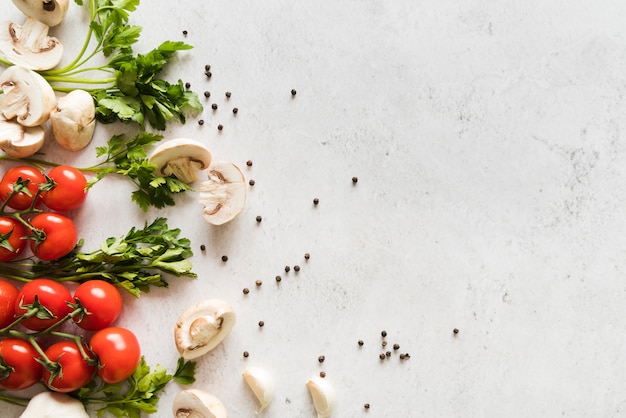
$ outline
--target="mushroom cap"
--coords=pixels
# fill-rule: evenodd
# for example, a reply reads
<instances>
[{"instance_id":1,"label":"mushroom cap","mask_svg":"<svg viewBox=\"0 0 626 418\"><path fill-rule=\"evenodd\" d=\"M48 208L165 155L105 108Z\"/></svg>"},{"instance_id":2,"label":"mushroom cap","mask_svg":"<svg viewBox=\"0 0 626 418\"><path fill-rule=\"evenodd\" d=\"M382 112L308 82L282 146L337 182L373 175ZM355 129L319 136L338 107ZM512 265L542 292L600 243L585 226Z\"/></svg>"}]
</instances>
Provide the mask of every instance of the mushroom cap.
<instances>
[{"instance_id":1,"label":"mushroom cap","mask_svg":"<svg viewBox=\"0 0 626 418\"><path fill-rule=\"evenodd\" d=\"M181 314L177 321L174 332L174 336L177 349L184 359L193 359L201 356L212 350L223 341L235 325L236 317L234 310L227 302L217 299L209 299L190 306Z\"/></svg>"},{"instance_id":2,"label":"mushroom cap","mask_svg":"<svg viewBox=\"0 0 626 418\"><path fill-rule=\"evenodd\" d=\"M0 96L0 112L4 118L9 119L17 118L17 122L24 126L38 126L48 120L51 111L53 110L56 103L56 97L52 88L44 78L34 71L23 67L14 65L6 68L0 76L0 88L3 92Z\"/></svg>"},{"instance_id":3,"label":"mushroom cap","mask_svg":"<svg viewBox=\"0 0 626 418\"><path fill-rule=\"evenodd\" d=\"M64 49L60 41L56 38L48 36L48 26L34 19L29 17L22 26L10 21L4 22L0 25L0 52L9 60L16 65L37 71L50 69L58 65L62 58Z\"/></svg>"},{"instance_id":4,"label":"mushroom cap","mask_svg":"<svg viewBox=\"0 0 626 418\"><path fill-rule=\"evenodd\" d=\"M20 11L27 16L35 19L51 27L58 25L63 19L69 7L69 0L13 0L13 2Z\"/></svg>"},{"instance_id":5,"label":"mushroom cap","mask_svg":"<svg viewBox=\"0 0 626 418\"><path fill-rule=\"evenodd\" d=\"M231 162L216 162L209 167L208 174L208 180L201 183L198 200L203 206L203 216L206 221L214 225L221 225L235 218L243 209L245 205L246 195L246 191L245 176L238 166Z\"/></svg>"},{"instance_id":6,"label":"mushroom cap","mask_svg":"<svg viewBox=\"0 0 626 418\"><path fill-rule=\"evenodd\" d=\"M5 119L0 116L0 149L8 156L14 158L25 158L31 156L40 150L43 146L45 142L45 132L43 128L39 126L31 127L24 127L15 121L10 121Z\"/></svg>"},{"instance_id":7,"label":"mushroom cap","mask_svg":"<svg viewBox=\"0 0 626 418\"><path fill-rule=\"evenodd\" d=\"M227 418L227 410L221 401L214 395L205 391L197 389L188 389L179 392L174 398L172 410L174 417L197 418Z\"/></svg>"},{"instance_id":8,"label":"mushroom cap","mask_svg":"<svg viewBox=\"0 0 626 418\"><path fill-rule=\"evenodd\" d=\"M70 151L77 151L87 146L92 140L96 125L95 112L95 105L92 96L87 92L83 90L77 89L58 99L56 107L50 114L50 119L54 138L61 147Z\"/></svg>"},{"instance_id":9,"label":"mushroom cap","mask_svg":"<svg viewBox=\"0 0 626 418\"><path fill-rule=\"evenodd\" d=\"M185 160L191 165L193 170L203 170L209 167L211 163L211 153L203 144L195 140L187 138L177 138L165 142L154 149L149 159L150 163L156 165L158 174L162 176L166 176L174 174L168 171L172 168L167 165L171 162L179 160ZM182 178L178 178L182 181L186 181Z\"/></svg>"},{"instance_id":10,"label":"mushroom cap","mask_svg":"<svg viewBox=\"0 0 626 418\"><path fill-rule=\"evenodd\" d=\"M56 392L47 391L39 393L32 397L23 413L19 418L55 418L59 417L68 418L89 418L84 406L79 400L66 394Z\"/></svg>"}]
</instances>

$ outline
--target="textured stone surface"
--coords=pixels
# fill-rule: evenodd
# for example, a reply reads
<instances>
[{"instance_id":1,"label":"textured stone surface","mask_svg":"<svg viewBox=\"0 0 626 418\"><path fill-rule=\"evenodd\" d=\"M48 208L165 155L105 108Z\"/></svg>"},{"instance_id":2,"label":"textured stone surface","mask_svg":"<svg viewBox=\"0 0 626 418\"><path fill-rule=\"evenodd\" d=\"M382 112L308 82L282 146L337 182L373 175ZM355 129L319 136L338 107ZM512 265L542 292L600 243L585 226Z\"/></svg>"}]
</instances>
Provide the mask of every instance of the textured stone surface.
<instances>
[{"instance_id":1,"label":"textured stone surface","mask_svg":"<svg viewBox=\"0 0 626 418\"><path fill-rule=\"evenodd\" d=\"M249 188L247 206L237 220L218 228L203 223L193 196L182 197L175 209L142 213L129 200L130 189L122 180L108 179L94 188L86 208L76 213L83 235L91 245L160 214L193 241L198 280L172 279L170 288L127 301L120 324L138 332L148 361L173 368L177 359L172 332L178 314L190 304L209 297L230 301L239 316L234 331L220 347L199 361L197 387L211 391L223 401L232 417L253 416L256 405L240 374L248 364L267 367L276 377L276 397L264 417L316 417L304 382L323 370L339 394L335 417L620 417L626 410L625 358L626 148L624 144L626 77L626 3L618 1L394 1L238 2L145 0L131 20L144 28L138 51L145 51L166 39L187 41L196 47L178 58L165 76L190 82L195 92L211 91L204 113L166 131L166 137L187 136L207 142L216 160L233 160L256 185ZM81 14L73 3L71 23L56 30L62 40L82 37ZM177 386L172 384L162 398L158 417L167 417ZM96 144L125 128L99 126ZM57 155L71 162L92 161L87 151L78 156ZM212 79L204 77L204 64L211 64ZM389 349L392 357L381 362L378 356ZM386 329L388 345L383 349L381 331ZM401 362L399 352L412 355Z\"/></svg>"}]
</instances>

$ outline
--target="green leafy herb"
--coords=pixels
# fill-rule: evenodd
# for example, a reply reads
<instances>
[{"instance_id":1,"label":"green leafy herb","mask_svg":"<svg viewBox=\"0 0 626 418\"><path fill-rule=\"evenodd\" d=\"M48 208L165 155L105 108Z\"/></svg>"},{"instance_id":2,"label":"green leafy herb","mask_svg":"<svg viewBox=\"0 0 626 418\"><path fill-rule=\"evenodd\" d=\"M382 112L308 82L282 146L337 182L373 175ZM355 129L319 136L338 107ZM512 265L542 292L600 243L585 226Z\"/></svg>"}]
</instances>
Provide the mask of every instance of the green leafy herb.
<instances>
[{"instance_id":1,"label":"green leafy herb","mask_svg":"<svg viewBox=\"0 0 626 418\"><path fill-rule=\"evenodd\" d=\"M149 291L151 286L167 287L168 283L165 279L164 274L176 276L197 277L192 270L192 264L188 259L192 254L188 238L179 238L180 229L169 229L166 218L157 218L150 224L146 223L142 229L133 228L124 236L116 238L112 237L103 242L98 250L90 252L81 252L78 247L68 255L52 262L21 260L12 262L0 263L0 276L21 281L29 281L38 277L46 277L54 280L82 282L97 278L108 281L139 297L142 291Z\"/></svg>"},{"instance_id":2,"label":"green leafy herb","mask_svg":"<svg viewBox=\"0 0 626 418\"><path fill-rule=\"evenodd\" d=\"M168 374L166 369L160 365L156 365L152 371L142 356L140 364L132 375L125 381L119 384L107 384L98 379L93 379L90 384L73 394L86 405L92 404L97 407L97 416L100 417L108 413L118 418L139 418L142 414L151 414L156 413L160 394L167 384L174 379L183 384L189 384L176 379L180 368L184 370L187 376L186 382L194 383L195 363L179 359L177 371L174 375Z\"/></svg>"}]
</instances>

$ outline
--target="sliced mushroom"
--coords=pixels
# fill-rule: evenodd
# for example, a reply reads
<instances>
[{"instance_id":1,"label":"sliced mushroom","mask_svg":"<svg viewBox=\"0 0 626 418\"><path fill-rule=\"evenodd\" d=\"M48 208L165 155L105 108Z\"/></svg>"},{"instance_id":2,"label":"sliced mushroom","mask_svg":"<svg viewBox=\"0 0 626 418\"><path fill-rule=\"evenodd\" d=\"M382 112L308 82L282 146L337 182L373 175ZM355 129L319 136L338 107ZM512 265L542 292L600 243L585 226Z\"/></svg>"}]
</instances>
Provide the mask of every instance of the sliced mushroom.
<instances>
[{"instance_id":1,"label":"sliced mushroom","mask_svg":"<svg viewBox=\"0 0 626 418\"><path fill-rule=\"evenodd\" d=\"M205 391L197 389L188 389L179 392L175 397L173 401L173 406L172 410L174 417L179 418L227 418L227 410L220 400L214 395Z\"/></svg>"},{"instance_id":2,"label":"sliced mushroom","mask_svg":"<svg viewBox=\"0 0 626 418\"><path fill-rule=\"evenodd\" d=\"M10 66L0 76L0 90L3 92L0 95L0 112L4 118L10 120L14 118L23 126L31 127L40 125L48 120L50 114L56 103L56 98L53 89L43 77L34 71L25 68L20 66Z\"/></svg>"},{"instance_id":3,"label":"sliced mushroom","mask_svg":"<svg viewBox=\"0 0 626 418\"><path fill-rule=\"evenodd\" d=\"M44 144L45 140L45 130L39 126L31 127L25 127L14 121L9 121L5 119L0 115L0 148L8 156L14 158L23 158L31 156L40 150Z\"/></svg>"},{"instance_id":4,"label":"sliced mushroom","mask_svg":"<svg viewBox=\"0 0 626 418\"><path fill-rule=\"evenodd\" d=\"M157 173L163 176L168 176L172 175L186 183L190 183L195 182L198 178L197 171L207 169L211 162L211 155L208 149L204 145L197 141L186 138L177 138L166 142L156 148L149 159L150 163L157 166Z\"/></svg>"},{"instance_id":5,"label":"sliced mushroom","mask_svg":"<svg viewBox=\"0 0 626 418\"><path fill-rule=\"evenodd\" d=\"M336 402L336 393L334 388L330 382L327 379L319 377L312 377L306 384L312 398L315 410L316 410L318 418L326 418L330 417Z\"/></svg>"},{"instance_id":6,"label":"sliced mushroom","mask_svg":"<svg viewBox=\"0 0 626 418\"><path fill-rule=\"evenodd\" d=\"M223 341L230 332L235 324L236 318L235 312L229 304L221 300L215 299L210 299L205 301L197 303L187 308L181 315L176 323L174 336L176 345L179 352L185 359L193 359L199 357L215 348L219 343Z\"/></svg>"},{"instance_id":7,"label":"sliced mushroom","mask_svg":"<svg viewBox=\"0 0 626 418\"><path fill-rule=\"evenodd\" d=\"M56 38L48 36L49 26L31 17L21 26L13 22L5 22L0 25L0 52L8 59L15 64L34 70L46 70L55 67L61 61L63 53L63 46L60 41Z\"/></svg>"},{"instance_id":8,"label":"sliced mushroom","mask_svg":"<svg viewBox=\"0 0 626 418\"><path fill-rule=\"evenodd\" d=\"M51 27L58 25L63 19L69 7L69 0L13 0L13 2L24 15L31 17Z\"/></svg>"},{"instance_id":9,"label":"sliced mushroom","mask_svg":"<svg viewBox=\"0 0 626 418\"><path fill-rule=\"evenodd\" d=\"M203 211L203 216L206 221L214 225L221 225L235 218L242 210L245 205L246 193L245 177L242 172L234 163L228 162L217 162L209 167L208 176L208 180L201 183L198 200L204 206Z\"/></svg>"},{"instance_id":10,"label":"sliced mushroom","mask_svg":"<svg viewBox=\"0 0 626 418\"><path fill-rule=\"evenodd\" d=\"M261 413L271 402L274 396L275 388L275 384L273 376L266 369L255 366L247 367L242 374L244 380L260 403L260 406L256 413Z\"/></svg>"},{"instance_id":11,"label":"sliced mushroom","mask_svg":"<svg viewBox=\"0 0 626 418\"><path fill-rule=\"evenodd\" d=\"M53 135L57 143L64 148L71 151L77 151L87 146L92 140L96 124L95 113L95 105L92 97L88 92L78 89L72 91L58 100L56 108L51 112L50 117L52 127Z\"/></svg>"},{"instance_id":12,"label":"sliced mushroom","mask_svg":"<svg viewBox=\"0 0 626 418\"><path fill-rule=\"evenodd\" d=\"M19 418L89 418L84 406L79 400L66 394L47 391L34 395L28 403L26 408Z\"/></svg>"}]
</instances>

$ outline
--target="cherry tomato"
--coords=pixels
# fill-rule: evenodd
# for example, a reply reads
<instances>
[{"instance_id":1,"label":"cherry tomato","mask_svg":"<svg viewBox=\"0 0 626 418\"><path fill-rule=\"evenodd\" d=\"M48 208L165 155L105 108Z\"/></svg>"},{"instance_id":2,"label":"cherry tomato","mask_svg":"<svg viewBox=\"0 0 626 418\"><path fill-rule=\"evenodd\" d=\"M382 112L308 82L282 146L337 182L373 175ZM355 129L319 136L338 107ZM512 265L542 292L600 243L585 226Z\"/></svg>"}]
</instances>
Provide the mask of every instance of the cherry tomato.
<instances>
[{"instance_id":1,"label":"cherry tomato","mask_svg":"<svg viewBox=\"0 0 626 418\"><path fill-rule=\"evenodd\" d=\"M13 322L15 318L14 314L15 312L15 304L18 297L19 291L14 285L9 282L4 280L0 280L0 328L5 328Z\"/></svg>"},{"instance_id":2,"label":"cherry tomato","mask_svg":"<svg viewBox=\"0 0 626 418\"><path fill-rule=\"evenodd\" d=\"M2 371L0 371L0 387L10 390L21 390L31 386L39 381L42 375L42 368L36 359L40 357L36 350L28 341L17 338L7 338L0 341L0 363L4 366Z\"/></svg>"},{"instance_id":3,"label":"cherry tomato","mask_svg":"<svg viewBox=\"0 0 626 418\"><path fill-rule=\"evenodd\" d=\"M74 341L64 340L51 345L45 352L46 356L52 361L58 362L61 366L61 373L51 380L51 372L44 367L43 368L42 378L45 385L52 390L59 392L65 393L74 391L86 385L94 375L96 366L89 363L85 360L77 345ZM91 360L94 356L90 353L88 348L83 344L84 351Z\"/></svg>"},{"instance_id":4,"label":"cherry tomato","mask_svg":"<svg viewBox=\"0 0 626 418\"><path fill-rule=\"evenodd\" d=\"M0 182L0 199L4 201L8 198L19 178L23 181L29 181L26 187L30 194L30 196L24 191L17 193L11 197L7 204L10 207L17 210L23 210L28 209L31 205L34 197L39 189L39 185L46 182L44 175L36 168L28 166L18 166L10 169L5 173ZM39 196L38 201L40 200L41 196Z\"/></svg>"},{"instance_id":5,"label":"cherry tomato","mask_svg":"<svg viewBox=\"0 0 626 418\"><path fill-rule=\"evenodd\" d=\"M141 356L139 343L137 337L128 329L117 327L109 327L96 332L92 337L90 341L90 346L93 352L98 358L99 366L97 372L101 379L107 383L118 383L129 377L137 367L140 361Z\"/></svg>"},{"instance_id":6,"label":"cherry tomato","mask_svg":"<svg viewBox=\"0 0 626 418\"><path fill-rule=\"evenodd\" d=\"M53 325L68 315L72 310L69 305L73 300L69 291L62 284L49 279L42 278L33 280L25 284L19 292L14 309L15 315L20 316L28 311L21 306L34 304L35 296L37 296L39 303L49 311L53 318L38 318L36 315L25 319L20 323L27 328L32 330L39 331L43 330Z\"/></svg>"},{"instance_id":7,"label":"cherry tomato","mask_svg":"<svg viewBox=\"0 0 626 418\"><path fill-rule=\"evenodd\" d=\"M73 318L78 326L86 330L99 330L108 327L117 319L121 312L122 306L122 299L120 293L114 285L102 280L90 280L78 286L74 294L74 298L88 311L81 319L78 315Z\"/></svg>"},{"instance_id":8,"label":"cherry tomato","mask_svg":"<svg viewBox=\"0 0 626 418\"><path fill-rule=\"evenodd\" d=\"M75 247L78 240L77 230L73 221L69 218L63 215L49 212L45 212L39 214L32 219L30 223L33 227L44 232L45 237L42 241L38 242L34 239L30 239L30 247L34 254L40 259L48 261L55 260L69 253Z\"/></svg>"},{"instance_id":9,"label":"cherry tomato","mask_svg":"<svg viewBox=\"0 0 626 418\"><path fill-rule=\"evenodd\" d=\"M0 216L0 262L10 261L16 258L26 247L27 243L27 239L23 238L27 235L26 228L21 223L10 217Z\"/></svg>"},{"instance_id":10,"label":"cherry tomato","mask_svg":"<svg viewBox=\"0 0 626 418\"><path fill-rule=\"evenodd\" d=\"M49 208L56 211L67 211L75 209L81 206L87 197L87 192L85 188L87 184L87 180L83 174L76 168L68 166L57 166L49 171L47 175L55 184L52 188L42 193L42 199L44 204Z\"/></svg>"}]
</instances>

